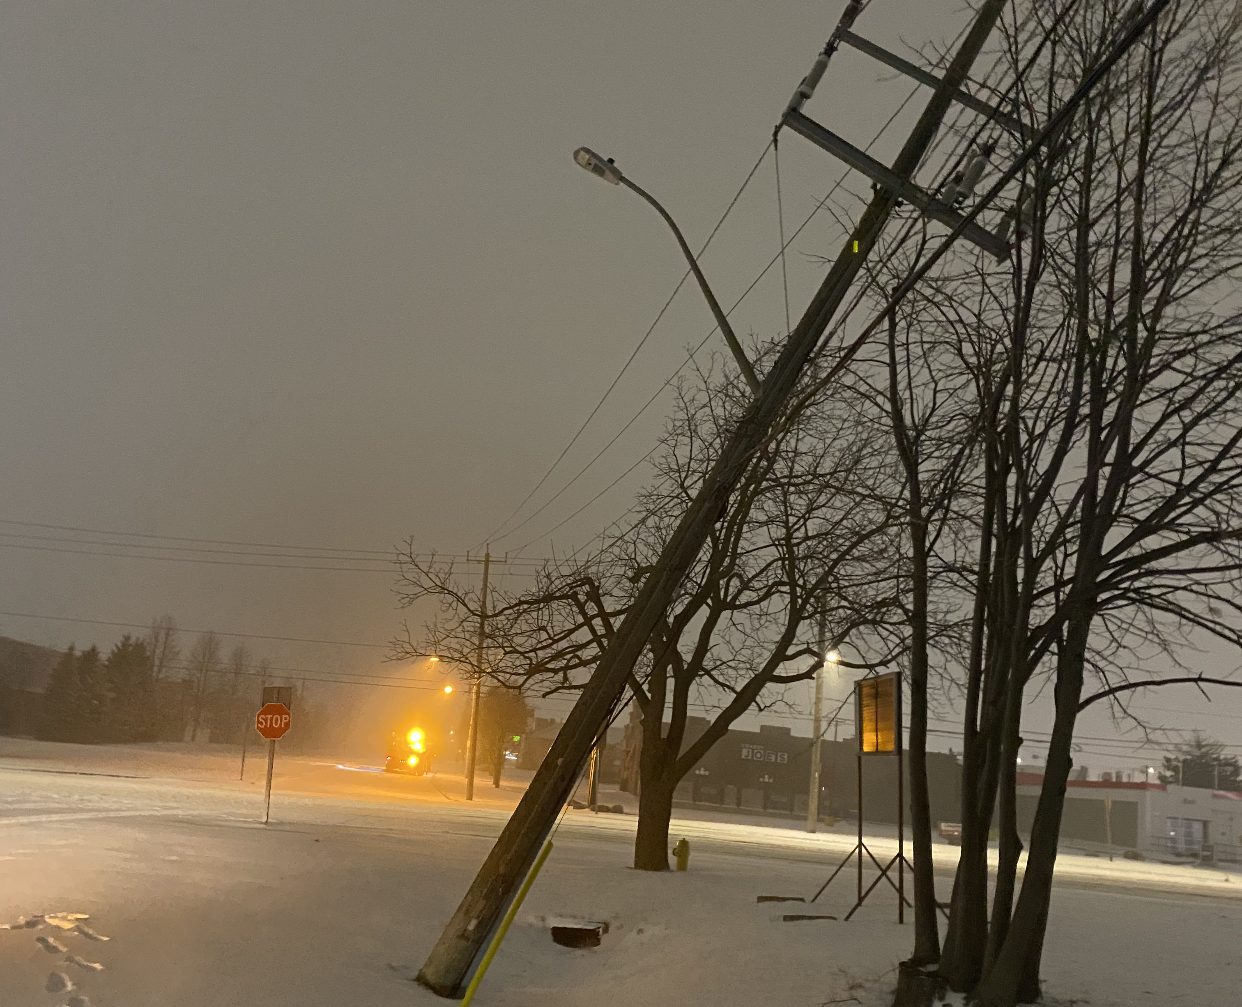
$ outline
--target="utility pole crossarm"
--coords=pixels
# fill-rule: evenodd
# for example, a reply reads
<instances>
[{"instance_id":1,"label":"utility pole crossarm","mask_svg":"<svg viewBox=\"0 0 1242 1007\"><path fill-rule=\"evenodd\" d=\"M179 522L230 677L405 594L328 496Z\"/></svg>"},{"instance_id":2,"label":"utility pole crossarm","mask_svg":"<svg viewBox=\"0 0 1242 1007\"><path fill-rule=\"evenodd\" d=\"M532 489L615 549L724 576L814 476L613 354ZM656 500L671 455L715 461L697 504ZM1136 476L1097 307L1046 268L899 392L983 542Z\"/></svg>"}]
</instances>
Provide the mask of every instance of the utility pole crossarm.
<instances>
[{"instance_id":1,"label":"utility pole crossarm","mask_svg":"<svg viewBox=\"0 0 1242 1007\"><path fill-rule=\"evenodd\" d=\"M876 44L848 30L836 33L836 38L860 52L881 62L918 82L933 88L940 86L940 78ZM960 88L953 96L955 102L982 114L999 125L1016 133L1024 140L1029 139L1029 131L1019 119L1007 114Z\"/></svg>"},{"instance_id":2,"label":"utility pole crossarm","mask_svg":"<svg viewBox=\"0 0 1242 1007\"><path fill-rule=\"evenodd\" d=\"M867 176L878 185L891 190L929 217L955 229L966 219L950 205L934 197L912 182L905 181L883 164L844 139L798 111L787 112L784 122L793 130ZM962 227L962 236L1002 260L1009 258L1010 244L971 220Z\"/></svg>"}]
</instances>

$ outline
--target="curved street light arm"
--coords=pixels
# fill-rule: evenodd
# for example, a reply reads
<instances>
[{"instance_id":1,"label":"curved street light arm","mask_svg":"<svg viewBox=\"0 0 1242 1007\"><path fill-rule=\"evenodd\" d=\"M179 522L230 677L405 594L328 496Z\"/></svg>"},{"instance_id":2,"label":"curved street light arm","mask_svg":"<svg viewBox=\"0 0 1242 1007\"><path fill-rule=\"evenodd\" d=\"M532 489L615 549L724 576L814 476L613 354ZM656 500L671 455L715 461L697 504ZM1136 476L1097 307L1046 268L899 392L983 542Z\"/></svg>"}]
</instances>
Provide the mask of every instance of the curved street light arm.
<instances>
[{"instance_id":1,"label":"curved street light arm","mask_svg":"<svg viewBox=\"0 0 1242 1007\"><path fill-rule=\"evenodd\" d=\"M714 317L752 393L757 394L760 387L759 380L724 312L711 289L692 251L675 221L660 203L646 191L624 175L620 175L619 182L639 195L658 212L672 230L683 253L710 307Z\"/></svg>"}]
</instances>

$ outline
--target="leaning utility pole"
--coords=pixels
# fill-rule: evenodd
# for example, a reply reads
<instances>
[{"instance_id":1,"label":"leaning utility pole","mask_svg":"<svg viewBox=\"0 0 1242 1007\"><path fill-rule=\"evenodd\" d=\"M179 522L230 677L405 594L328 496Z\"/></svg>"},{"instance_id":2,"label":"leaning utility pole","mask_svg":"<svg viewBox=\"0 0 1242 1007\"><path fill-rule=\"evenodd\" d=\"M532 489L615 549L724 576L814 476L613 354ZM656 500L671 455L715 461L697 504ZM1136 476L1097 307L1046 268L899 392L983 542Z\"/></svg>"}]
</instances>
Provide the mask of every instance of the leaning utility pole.
<instances>
[{"instance_id":1,"label":"leaning utility pole","mask_svg":"<svg viewBox=\"0 0 1242 1007\"><path fill-rule=\"evenodd\" d=\"M476 676L472 689L469 721L467 733L466 763L465 770L465 800L473 801L477 757L479 722L483 673L483 657L485 640L490 562L490 546L486 546L483 561L482 583L480 601L479 626L476 653Z\"/></svg>"},{"instance_id":2,"label":"leaning utility pole","mask_svg":"<svg viewBox=\"0 0 1242 1007\"><path fill-rule=\"evenodd\" d=\"M791 395L815 349L884 228L899 197L895 189L880 185L821 285L744 412L640 588L525 793L419 973L418 981L443 997L458 996L480 952L493 933L571 793L593 745L622 694L643 651L714 526L725 513L730 496ZM893 164L891 174L902 186L909 183L1005 6L1005 0L984 0L969 32ZM850 0L835 31L848 31L862 8L861 0ZM860 343L841 356L834 367L843 367L861 347Z\"/></svg>"}]
</instances>

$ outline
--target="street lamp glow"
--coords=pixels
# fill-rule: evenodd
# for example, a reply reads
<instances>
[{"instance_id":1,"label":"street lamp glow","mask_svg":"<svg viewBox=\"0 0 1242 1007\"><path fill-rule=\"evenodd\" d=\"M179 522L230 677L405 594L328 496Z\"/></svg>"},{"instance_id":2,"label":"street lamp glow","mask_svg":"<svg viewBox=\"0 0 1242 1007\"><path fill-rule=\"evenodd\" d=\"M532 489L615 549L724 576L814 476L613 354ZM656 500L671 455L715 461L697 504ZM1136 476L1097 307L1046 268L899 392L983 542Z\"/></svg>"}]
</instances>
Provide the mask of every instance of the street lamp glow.
<instances>
[{"instance_id":1,"label":"street lamp glow","mask_svg":"<svg viewBox=\"0 0 1242 1007\"><path fill-rule=\"evenodd\" d=\"M622 179L622 173L610 159L606 159L586 147L579 147L574 152L573 156L576 163L589 172L614 185L619 185Z\"/></svg>"},{"instance_id":2,"label":"street lamp glow","mask_svg":"<svg viewBox=\"0 0 1242 1007\"><path fill-rule=\"evenodd\" d=\"M427 657L428 663L439 663L440 659L437 655L432 655Z\"/></svg>"},{"instance_id":3,"label":"street lamp glow","mask_svg":"<svg viewBox=\"0 0 1242 1007\"><path fill-rule=\"evenodd\" d=\"M453 694L454 688L451 684L447 684L443 686L442 692L446 695Z\"/></svg>"},{"instance_id":4,"label":"street lamp glow","mask_svg":"<svg viewBox=\"0 0 1242 1007\"><path fill-rule=\"evenodd\" d=\"M825 653L823 660L825 665L837 665L840 661L840 653L834 649Z\"/></svg>"}]
</instances>

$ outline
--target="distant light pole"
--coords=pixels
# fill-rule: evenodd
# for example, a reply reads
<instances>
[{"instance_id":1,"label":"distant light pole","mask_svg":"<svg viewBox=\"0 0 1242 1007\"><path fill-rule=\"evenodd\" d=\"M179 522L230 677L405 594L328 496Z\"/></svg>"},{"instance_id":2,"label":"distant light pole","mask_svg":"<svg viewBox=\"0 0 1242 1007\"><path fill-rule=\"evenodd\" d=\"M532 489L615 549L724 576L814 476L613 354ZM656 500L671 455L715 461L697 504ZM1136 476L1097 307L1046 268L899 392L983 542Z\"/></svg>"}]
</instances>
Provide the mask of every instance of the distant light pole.
<instances>
[{"instance_id":1,"label":"distant light pole","mask_svg":"<svg viewBox=\"0 0 1242 1007\"><path fill-rule=\"evenodd\" d=\"M821 663L815 674L815 691L809 791L808 796L807 823L807 831L813 833L817 831L819 812L821 761L823 686L823 673L828 666L837 666L840 658L837 651L831 649L825 653ZM823 625L821 621L820 647L824 645Z\"/></svg>"},{"instance_id":2,"label":"distant light pole","mask_svg":"<svg viewBox=\"0 0 1242 1007\"><path fill-rule=\"evenodd\" d=\"M722 333L752 393L758 393L760 385L759 380L724 312L711 289L694 255L679 227L664 207L650 194L627 178L611 159L606 159L587 148L581 147L574 151L574 159L582 168L614 185L623 185L638 194L658 212L671 229L694 275Z\"/></svg>"}]
</instances>

